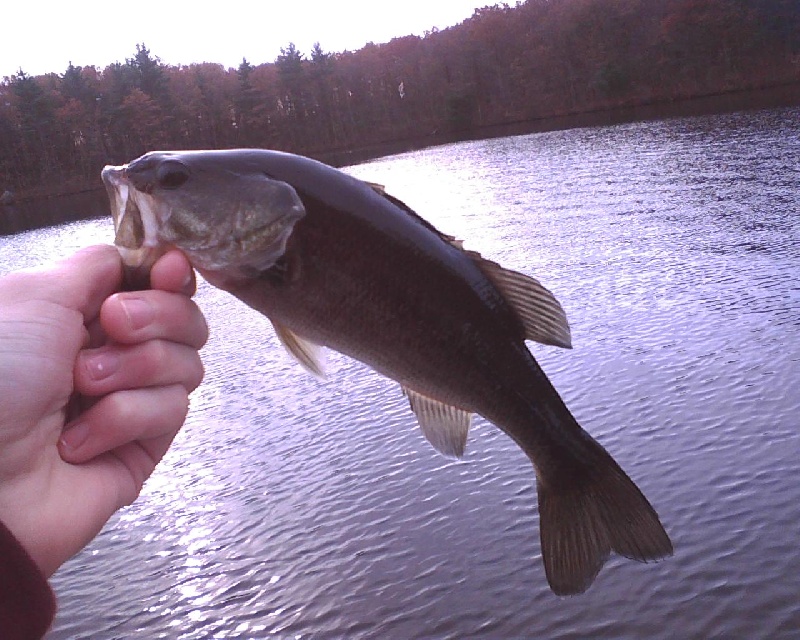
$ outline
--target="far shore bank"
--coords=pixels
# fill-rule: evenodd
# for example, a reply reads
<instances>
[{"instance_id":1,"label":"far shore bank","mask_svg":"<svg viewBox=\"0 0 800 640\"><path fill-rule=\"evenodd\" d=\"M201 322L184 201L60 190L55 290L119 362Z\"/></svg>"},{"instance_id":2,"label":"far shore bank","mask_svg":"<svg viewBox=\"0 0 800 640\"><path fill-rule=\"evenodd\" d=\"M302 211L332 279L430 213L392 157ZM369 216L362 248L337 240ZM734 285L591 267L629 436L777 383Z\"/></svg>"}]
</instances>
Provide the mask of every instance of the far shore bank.
<instances>
[{"instance_id":1,"label":"far shore bank","mask_svg":"<svg viewBox=\"0 0 800 640\"><path fill-rule=\"evenodd\" d=\"M405 139L390 140L381 143L357 148L324 150L307 154L334 166L343 166L363 162L383 156L466 140L473 140L584 127L606 126L633 122L769 108L787 107L800 105L800 83L788 84L709 95L689 97L668 102L656 102L622 106L612 109L577 112L522 121L501 123L455 132L432 132L428 135ZM69 195L103 188L98 175L97 181L56 185L46 191L36 189L14 194L15 202Z\"/></svg>"},{"instance_id":2,"label":"far shore bank","mask_svg":"<svg viewBox=\"0 0 800 640\"><path fill-rule=\"evenodd\" d=\"M379 157L467 140L473 140L588 127L608 126L632 122L729 113L740 111L799 106L800 102L800 83L788 84L709 95L690 97L668 102L658 102L621 106L617 108L578 112L517 122L506 122L458 132L436 133L411 139L389 141L376 145L346 150L332 150L313 155L319 159L334 166L344 166L368 161Z\"/></svg>"},{"instance_id":3,"label":"far shore bank","mask_svg":"<svg viewBox=\"0 0 800 640\"><path fill-rule=\"evenodd\" d=\"M411 139L393 140L359 148L322 151L308 154L334 166L345 166L360 163L384 156L467 140L474 140L585 127L607 126L635 122L773 108L800 106L800 82L755 90L747 90L695 97L675 101L633 105L611 109L574 113L525 121L504 123L456 132L436 132ZM40 189L14 194L12 203L0 205L0 234L8 234L59 223L106 215L105 194L99 177L94 181L80 184L76 183L54 185L45 192ZM61 204L67 200L74 204L81 203L86 213L65 213L61 219L58 212Z\"/></svg>"}]
</instances>

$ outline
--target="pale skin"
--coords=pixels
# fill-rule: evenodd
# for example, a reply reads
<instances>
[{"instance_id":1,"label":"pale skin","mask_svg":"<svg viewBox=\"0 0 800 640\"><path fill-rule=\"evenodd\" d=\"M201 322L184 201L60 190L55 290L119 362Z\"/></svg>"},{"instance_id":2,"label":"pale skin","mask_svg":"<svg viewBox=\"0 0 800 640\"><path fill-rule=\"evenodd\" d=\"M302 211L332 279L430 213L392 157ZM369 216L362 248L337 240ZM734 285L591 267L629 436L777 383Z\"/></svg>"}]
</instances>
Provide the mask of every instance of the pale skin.
<instances>
[{"instance_id":1,"label":"pale skin","mask_svg":"<svg viewBox=\"0 0 800 640\"><path fill-rule=\"evenodd\" d=\"M47 577L88 543L118 509L133 502L183 424L188 408L188 396L202 380L203 369L198 353L208 337L206 321L191 298L195 288L193 272L185 257L178 250L167 253L153 266L150 291L122 292L122 265L117 250L110 246L97 246L81 251L57 265L33 271L19 272L0 278L0 520L9 528Z\"/></svg>"}]
</instances>

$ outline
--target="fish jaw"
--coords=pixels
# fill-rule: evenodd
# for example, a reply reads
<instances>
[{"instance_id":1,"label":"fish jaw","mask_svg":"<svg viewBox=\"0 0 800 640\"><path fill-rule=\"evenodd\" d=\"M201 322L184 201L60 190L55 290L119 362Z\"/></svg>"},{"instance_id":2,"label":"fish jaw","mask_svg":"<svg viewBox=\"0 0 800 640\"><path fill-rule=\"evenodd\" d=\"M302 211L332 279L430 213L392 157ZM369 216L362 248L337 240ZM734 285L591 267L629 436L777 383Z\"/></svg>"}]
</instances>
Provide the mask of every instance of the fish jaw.
<instances>
[{"instance_id":1,"label":"fish jaw","mask_svg":"<svg viewBox=\"0 0 800 640\"><path fill-rule=\"evenodd\" d=\"M305 209L295 190L289 185L260 173L210 172L192 159L203 158L203 152L151 152L121 167L107 166L101 174L109 196L116 231L115 240L130 279L140 283L146 278L154 262L170 248L175 247L184 252L193 266L205 274L222 274L233 280L250 278L271 267L282 257L295 223L305 215Z\"/></svg>"},{"instance_id":2,"label":"fish jaw","mask_svg":"<svg viewBox=\"0 0 800 640\"><path fill-rule=\"evenodd\" d=\"M138 289L148 287L150 270L159 257L170 248L159 240L158 229L157 203L145 193L138 191L130 182L126 175L127 166L109 166L104 167L101 176L108 194L115 231L114 243L117 247L123 262L126 281L130 287Z\"/></svg>"}]
</instances>

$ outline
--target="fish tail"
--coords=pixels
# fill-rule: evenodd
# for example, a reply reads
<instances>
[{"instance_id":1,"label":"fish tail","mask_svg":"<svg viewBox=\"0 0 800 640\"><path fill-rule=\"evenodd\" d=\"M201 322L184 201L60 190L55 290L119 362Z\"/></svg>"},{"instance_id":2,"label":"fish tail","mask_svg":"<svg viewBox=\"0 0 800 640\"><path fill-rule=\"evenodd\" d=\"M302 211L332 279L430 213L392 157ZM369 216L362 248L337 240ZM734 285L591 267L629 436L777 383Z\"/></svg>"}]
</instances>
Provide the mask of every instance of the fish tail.
<instances>
[{"instance_id":1,"label":"fish tail","mask_svg":"<svg viewBox=\"0 0 800 640\"><path fill-rule=\"evenodd\" d=\"M546 575L553 592L559 595L570 595L584 592L591 584L612 551L643 563L672 555L672 544L655 511L643 494L602 446L583 431L582 452L568 465L562 465L545 476L539 474L537 486L539 504L541 545Z\"/></svg>"}]
</instances>

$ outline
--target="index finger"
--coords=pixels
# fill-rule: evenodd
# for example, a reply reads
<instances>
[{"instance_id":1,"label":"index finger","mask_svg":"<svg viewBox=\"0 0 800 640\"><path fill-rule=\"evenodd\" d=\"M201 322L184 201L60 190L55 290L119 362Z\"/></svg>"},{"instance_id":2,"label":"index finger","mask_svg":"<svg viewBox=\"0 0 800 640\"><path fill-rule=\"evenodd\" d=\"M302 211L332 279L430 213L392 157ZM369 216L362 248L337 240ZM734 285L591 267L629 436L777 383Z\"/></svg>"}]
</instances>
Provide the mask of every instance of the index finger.
<instances>
[{"instance_id":1,"label":"index finger","mask_svg":"<svg viewBox=\"0 0 800 640\"><path fill-rule=\"evenodd\" d=\"M174 249L167 252L156 261L151 269L150 278L151 287L159 290L183 294L190 297L195 293L196 283L194 272L186 256L178 250Z\"/></svg>"}]
</instances>

